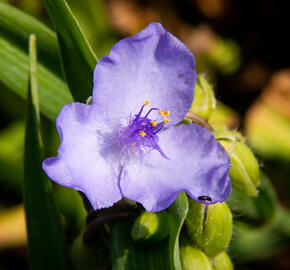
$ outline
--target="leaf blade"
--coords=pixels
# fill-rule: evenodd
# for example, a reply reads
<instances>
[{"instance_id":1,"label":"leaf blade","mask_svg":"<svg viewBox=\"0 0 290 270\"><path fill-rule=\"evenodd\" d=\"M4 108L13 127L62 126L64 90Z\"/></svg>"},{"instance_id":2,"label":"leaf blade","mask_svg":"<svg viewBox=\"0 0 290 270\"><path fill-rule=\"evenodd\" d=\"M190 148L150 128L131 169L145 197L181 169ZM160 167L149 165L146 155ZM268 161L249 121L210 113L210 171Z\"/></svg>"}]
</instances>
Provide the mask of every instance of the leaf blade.
<instances>
[{"instance_id":1,"label":"leaf blade","mask_svg":"<svg viewBox=\"0 0 290 270\"><path fill-rule=\"evenodd\" d=\"M65 0L42 0L56 29L60 50L63 69L65 77L72 95L76 101L84 102L91 94L93 83L93 73L97 60L97 59L91 48L82 32L78 23L71 11Z\"/></svg>"},{"instance_id":2,"label":"leaf blade","mask_svg":"<svg viewBox=\"0 0 290 270\"><path fill-rule=\"evenodd\" d=\"M25 99L26 97L26 87L28 82L26 74L28 73L29 65L29 58L23 51L5 39L0 36L0 81L9 88ZM45 67L39 63L38 68L37 77L39 89L39 100L41 112L51 120L55 120L56 117L61 109L64 105L72 102L72 98L68 90L64 81L51 72Z\"/></svg>"},{"instance_id":3,"label":"leaf blade","mask_svg":"<svg viewBox=\"0 0 290 270\"><path fill-rule=\"evenodd\" d=\"M34 33L37 37L38 61L44 64L49 70L53 72L60 77L62 77L61 63L60 61L58 45L56 35L53 31L36 19L22 11L8 4L4 3L0 3L0 29L1 37L8 41L20 49L26 51L27 47L27 41L31 33Z\"/></svg>"},{"instance_id":4,"label":"leaf blade","mask_svg":"<svg viewBox=\"0 0 290 270\"><path fill-rule=\"evenodd\" d=\"M38 96L36 70L36 53L35 36L32 35L30 39L30 66L27 102L26 128L25 137L24 162L24 201L26 216L28 239L29 263L31 269L70 269L70 263L65 244L58 214L53 200L51 188L49 181L42 168L42 145L40 132L39 109L37 97Z\"/></svg>"}]
</instances>

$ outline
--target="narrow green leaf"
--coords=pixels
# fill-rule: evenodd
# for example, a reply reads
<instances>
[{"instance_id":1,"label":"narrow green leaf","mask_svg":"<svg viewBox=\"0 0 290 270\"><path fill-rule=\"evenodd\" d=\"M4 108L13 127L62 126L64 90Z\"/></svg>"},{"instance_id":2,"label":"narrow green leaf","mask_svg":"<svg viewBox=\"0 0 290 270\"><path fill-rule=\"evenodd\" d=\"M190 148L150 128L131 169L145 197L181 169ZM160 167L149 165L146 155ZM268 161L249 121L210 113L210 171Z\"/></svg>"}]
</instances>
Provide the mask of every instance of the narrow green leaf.
<instances>
[{"instance_id":1,"label":"narrow green leaf","mask_svg":"<svg viewBox=\"0 0 290 270\"><path fill-rule=\"evenodd\" d=\"M113 265L113 270L134 270L136 269L157 270L167 269L182 270L180 261L179 248L179 237L180 231L188 211L188 203L186 193L181 193L173 204L169 207L168 211L170 219L167 225L169 230L169 237L158 242L134 242L131 237L131 229L134 223L134 220L119 222L111 226L111 242Z\"/></svg>"},{"instance_id":2,"label":"narrow green leaf","mask_svg":"<svg viewBox=\"0 0 290 270\"><path fill-rule=\"evenodd\" d=\"M60 221L53 199L50 183L42 168L42 146L39 125L39 117L38 96L36 70L36 41L33 34L30 39L30 66L27 102L26 131L25 138L24 163L24 200L26 216L28 239L29 264L31 270L71 269L68 255L60 224Z\"/></svg>"},{"instance_id":3,"label":"narrow green leaf","mask_svg":"<svg viewBox=\"0 0 290 270\"><path fill-rule=\"evenodd\" d=\"M77 101L83 102L91 95L93 83L93 71L97 62L97 59L92 50L81 30L79 25L71 11L65 0L42 0L56 29L61 55L62 64L66 79L73 97Z\"/></svg>"},{"instance_id":4,"label":"narrow green leaf","mask_svg":"<svg viewBox=\"0 0 290 270\"><path fill-rule=\"evenodd\" d=\"M179 238L180 232L188 212L188 201L187 196L183 191L177 198L175 202L170 206L169 211L171 218L172 224L170 227L169 248L169 258L171 262L170 264L172 269L178 270L182 270L180 259L179 248Z\"/></svg>"},{"instance_id":5,"label":"narrow green leaf","mask_svg":"<svg viewBox=\"0 0 290 270\"><path fill-rule=\"evenodd\" d=\"M31 33L34 33L37 37L38 41L37 43L38 57L38 61L44 65L59 76L62 77L61 63L60 61L59 54L58 45L55 33L43 24L36 19L20 10L10 5L4 3L0 3L0 36L22 50L27 51L27 41Z\"/></svg>"},{"instance_id":6,"label":"narrow green leaf","mask_svg":"<svg viewBox=\"0 0 290 270\"><path fill-rule=\"evenodd\" d=\"M0 81L12 90L24 98L26 98L26 87L28 82L26 74L28 73L29 67L29 58L24 52L0 36ZM37 76L39 91L39 97L40 109L42 113L52 120L54 121L60 110L64 105L72 102L72 98L63 80L55 75L42 65L39 63L38 68Z\"/></svg>"}]
</instances>

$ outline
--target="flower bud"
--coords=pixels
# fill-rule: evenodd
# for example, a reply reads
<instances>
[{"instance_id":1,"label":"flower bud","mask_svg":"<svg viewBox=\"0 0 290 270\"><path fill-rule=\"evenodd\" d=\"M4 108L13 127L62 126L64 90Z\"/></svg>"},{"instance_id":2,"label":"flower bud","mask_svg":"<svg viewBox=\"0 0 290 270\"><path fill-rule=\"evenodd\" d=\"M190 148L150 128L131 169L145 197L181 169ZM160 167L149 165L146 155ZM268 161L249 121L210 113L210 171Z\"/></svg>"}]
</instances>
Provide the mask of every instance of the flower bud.
<instances>
[{"instance_id":1,"label":"flower bud","mask_svg":"<svg viewBox=\"0 0 290 270\"><path fill-rule=\"evenodd\" d=\"M234 129L238 128L240 122L240 118L239 116L234 110L220 102L217 102L216 107L212 112L209 117L208 122L212 125L216 131L218 125L219 126L218 130L222 126L223 126L225 130L227 128Z\"/></svg>"},{"instance_id":2,"label":"flower bud","mask_svg":"<svg viewBox=\"0 0 290 270\"><path fill-rule=\"evenodd\" d=\"M200 250L191 246L187 245L188 246L180 247L180 254L182 269L185 270L193 270L191 269L198 270L211 270L213 269L211 265L210 259Z\"/></svg>"},{"instance_id":3,"label":"flower bud","mask_svg":"<svg viewBox=\"0 0 290 270\"><path fill-rule=\"evenodd\" d=\"M245 142L245 138L240 132L236 131L230 131L221 127L218 130L215 126L215 132L214 130L213 134L217 140L227 140L234 141Z\"/></svg>"},{"instance_id":4,"label":"flower bud","mask_svg":"<svg viewBox=\"0 0 290 270\"><path fill-rule=\"evenodd\" d=\"M225 251L223 251L214 258L213 261L214 270L234 270L233 265L228 255Z\"/></svg>"},{"instance_id":5,"label":"flower bud","mask_svg":"<svg viewBox=\"0 0 290 270\"><path fill-rule=\"evenodd\" d=\"M213 205L209 205L201 204L193 200L189 200L189 211L185 222L187 230L192 239L192 241L208 255L208 256L213 257L225 249L228 245L230 241L232 234L232 216L230 210L226 204L227 203L217 203Z\"/></svg>"},{"instance_id":6,"label":"flower bud","mask_svg":"<svg viewBox=\"0 0 290 270\"><path fill-rule=\"evenodd\" d=\"M168 213L164 211L163 212L159 212L153 213L144 211L140 216L136 219L131 231L131 236L134 241L147 240L160 240L165 238L168 234Z\"/></svg>"},{"instance_id":7,"label":"flower bud","mask_svg":"<svg viewBox=\"0 0 290 270\"><path fill-rule=\"evenodd\" d=\"M209 116L212 111L215 107L216 106L216 102L214 94L212 87L203 76L199 75L198 74L195 89L194 102L193 100L192 106L189 111L197 114L207 120Z\"/></svg>"},{"instance_id":8,"label":"flower bud","mask_svg":"<svg viewBox=\"0 0 290 270\"><path fill-rule=\"evenodd\" d=\"M257 196L257 191L256 187L259 185L260 181L259 165L255 157L250 149L243 143L237 141L225 140L219 140L219 141L229 154L231 161L232 166L229 172L233 187L242 192L253 196Z\"/></svg>"}]
</instances>

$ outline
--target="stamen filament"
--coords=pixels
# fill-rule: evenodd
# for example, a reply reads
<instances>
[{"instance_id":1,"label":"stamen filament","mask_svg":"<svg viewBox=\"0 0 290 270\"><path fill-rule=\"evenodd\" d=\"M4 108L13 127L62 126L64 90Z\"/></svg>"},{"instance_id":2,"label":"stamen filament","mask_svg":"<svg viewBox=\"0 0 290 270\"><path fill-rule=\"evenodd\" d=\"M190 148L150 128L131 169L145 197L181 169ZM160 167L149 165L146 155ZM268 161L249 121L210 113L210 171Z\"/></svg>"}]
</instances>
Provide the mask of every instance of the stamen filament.
<instances>
[{"instance_id":1,"label":"stamen filament","mask_svg":"<svg viewBox=\"0 0 290 270\"><path fill-rule=\"evenodd\" d=\"M147 117L150 113L151 111L156 110L160 110L157 108L151 108L147 113L144 118L148 118Z\"/></svg>"}]
</instances>

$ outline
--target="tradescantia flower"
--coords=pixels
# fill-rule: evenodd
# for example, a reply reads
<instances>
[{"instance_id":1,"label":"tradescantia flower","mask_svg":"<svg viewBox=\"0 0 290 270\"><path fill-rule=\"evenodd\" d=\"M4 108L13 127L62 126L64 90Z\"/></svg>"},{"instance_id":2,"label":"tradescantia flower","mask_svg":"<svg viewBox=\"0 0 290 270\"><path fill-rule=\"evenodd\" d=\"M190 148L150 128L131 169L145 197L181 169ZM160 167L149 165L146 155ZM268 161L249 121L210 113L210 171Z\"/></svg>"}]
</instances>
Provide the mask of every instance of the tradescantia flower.
<instances>
[{"instance_id":1,"label":"tradescantia flower","mask_svg":"<svg viewBox=\"0 0 290 270\"><path fill-rule=\"evenodd\" d=\"M194 57L182 42L168 32L158 23L153 23L136 35L123 39L114 46L108 56L104 56L97 64L94 73L93 104L88 105L77 102L64 106L55 122L61 141L57 156L46 159L43 163L43 168L49 177L59 184L84 192L94 208L109 207L124 197L141 203L148 212L160 211L168 207L176 198L179 193L184 191L195 200L208 204L222 202L229 196L231 185L228 173L230 166L230 160L224 149L209 131L202 127L194 124L177 124L182 120L192 104L196 77Z\"/></svg>"}]
</instances>

